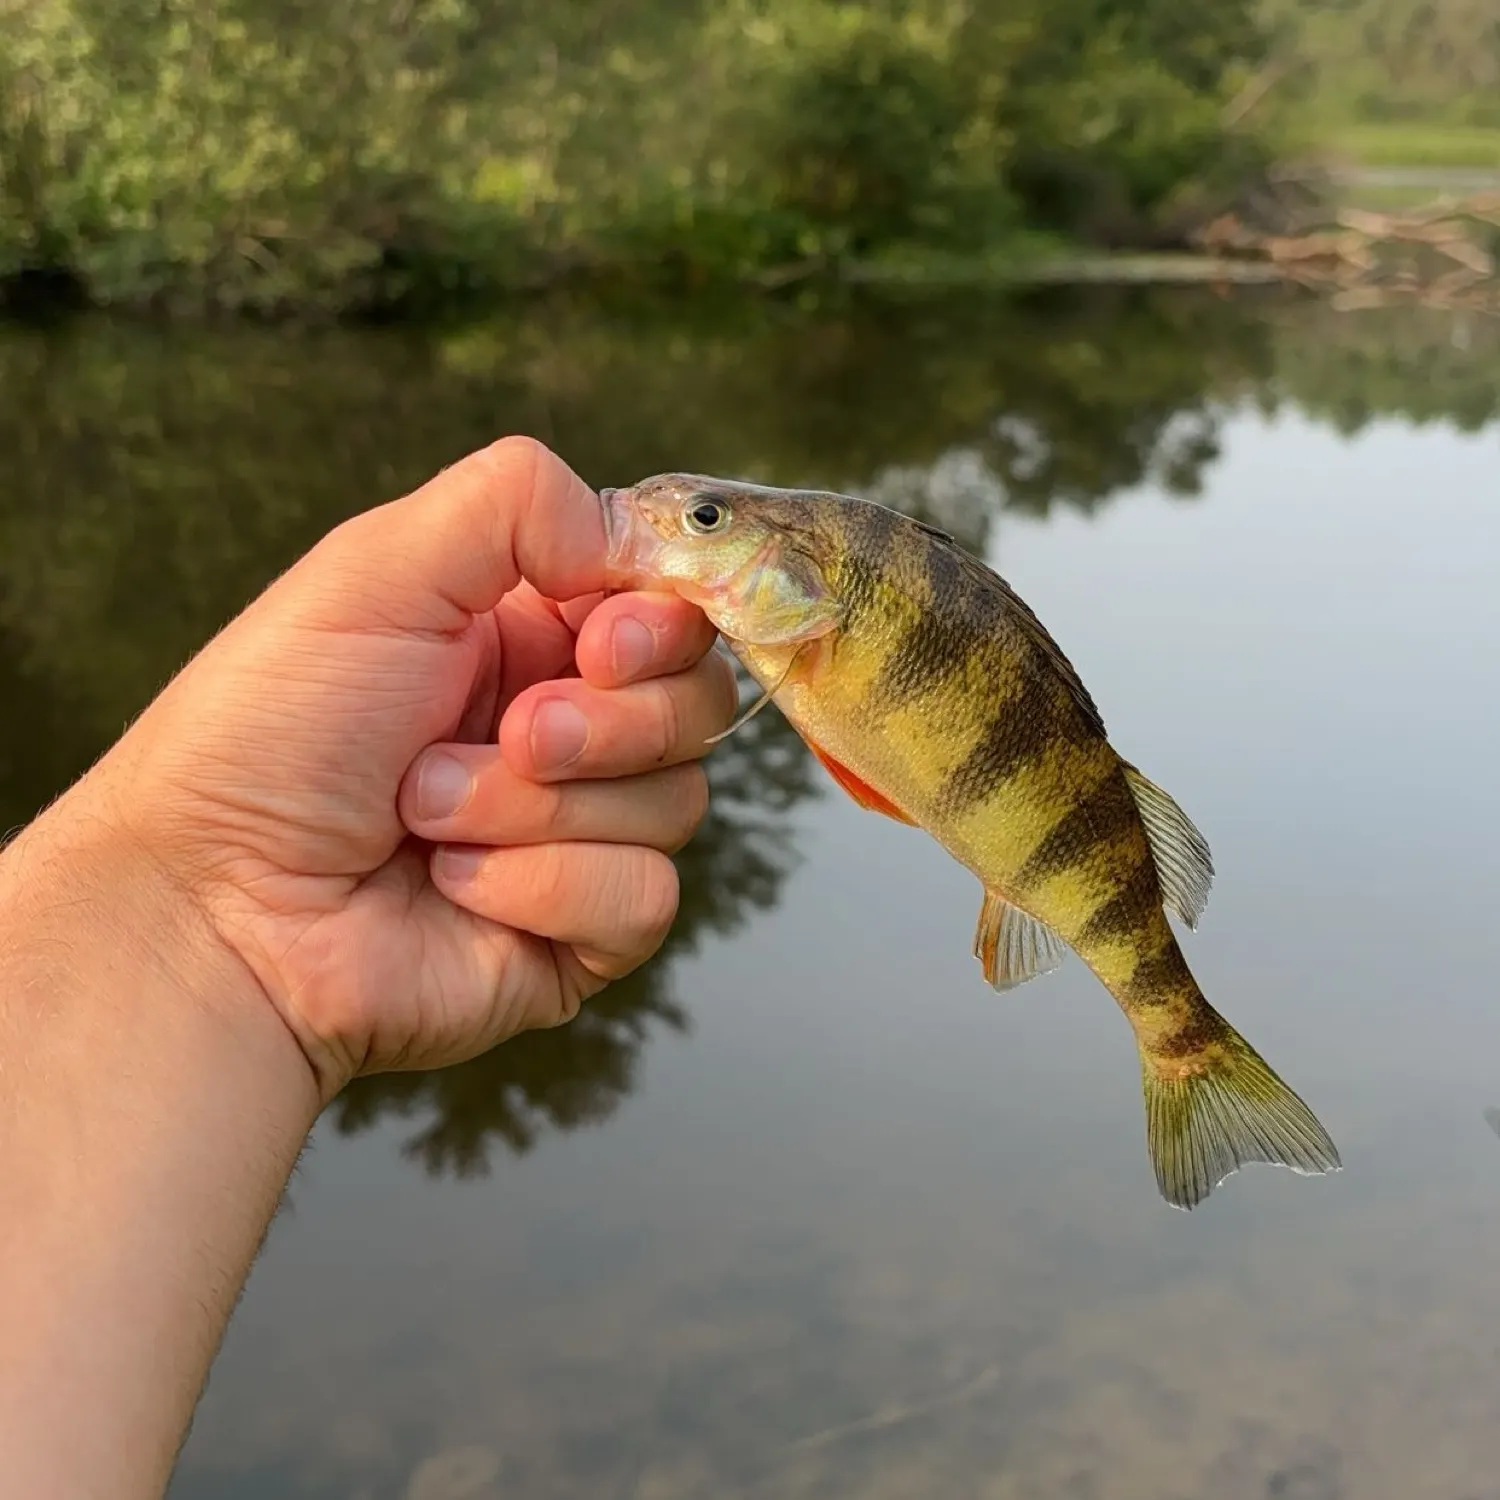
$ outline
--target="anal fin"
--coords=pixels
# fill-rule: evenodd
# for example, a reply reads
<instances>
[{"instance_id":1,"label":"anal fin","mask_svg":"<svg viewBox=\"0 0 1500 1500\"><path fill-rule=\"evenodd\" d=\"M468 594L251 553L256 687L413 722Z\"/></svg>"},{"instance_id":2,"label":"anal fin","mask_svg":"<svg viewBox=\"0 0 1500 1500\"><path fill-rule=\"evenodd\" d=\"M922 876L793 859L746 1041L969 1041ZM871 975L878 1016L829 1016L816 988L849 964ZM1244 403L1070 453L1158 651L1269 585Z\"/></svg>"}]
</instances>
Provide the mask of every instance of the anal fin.
<instances>
[{"instance_id":1,"label":"anal fin","mask_svg":"<svg viewBox=\"0 0 1500 1500\"><path fill-rule=\"evenodd\" d=\"M1025 913L997 894L986 890L974 940L974 956L980 960L987 981L997 990L1007 990L1059 967L1066 954L1066 944L1050 927Z\"/></svg>"},{"instance_id":2,"label":"anal fin","mask_svg":"<svg viewBox=\"0 0 1500 1500\"><path fill-rule=\"evenodd\" d=\"M860 806L911 826L917 826L914 820L899 809L893 803L816 745L810 745L813 753L833 778L850 796Z\"/></svg>"}]
</instances>

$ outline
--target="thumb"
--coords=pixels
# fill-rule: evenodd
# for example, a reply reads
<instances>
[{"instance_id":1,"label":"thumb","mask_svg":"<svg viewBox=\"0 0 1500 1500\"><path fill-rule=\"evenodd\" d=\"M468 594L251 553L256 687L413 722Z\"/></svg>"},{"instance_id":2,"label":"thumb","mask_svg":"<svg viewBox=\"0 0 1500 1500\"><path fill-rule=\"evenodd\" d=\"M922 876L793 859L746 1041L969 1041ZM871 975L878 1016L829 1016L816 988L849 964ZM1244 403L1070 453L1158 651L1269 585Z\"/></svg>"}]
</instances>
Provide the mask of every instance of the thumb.
<instances>
[{"instance_id":1,"label":"thumb","mask_svg":"<svg viewBox=\"0 0 1500 1500\"><path fill-rule=\"evenodd\" d=\"M598 496L556 455L532 438L506 437L463 458L409 495L356 516L336 529L291 572L316 569L319 623L339 628L375 626L413 633L462 631L476 616L493 608L524 578L546 597L565 600L603 589L607 540Z\"/></svg>"}]
</instances>

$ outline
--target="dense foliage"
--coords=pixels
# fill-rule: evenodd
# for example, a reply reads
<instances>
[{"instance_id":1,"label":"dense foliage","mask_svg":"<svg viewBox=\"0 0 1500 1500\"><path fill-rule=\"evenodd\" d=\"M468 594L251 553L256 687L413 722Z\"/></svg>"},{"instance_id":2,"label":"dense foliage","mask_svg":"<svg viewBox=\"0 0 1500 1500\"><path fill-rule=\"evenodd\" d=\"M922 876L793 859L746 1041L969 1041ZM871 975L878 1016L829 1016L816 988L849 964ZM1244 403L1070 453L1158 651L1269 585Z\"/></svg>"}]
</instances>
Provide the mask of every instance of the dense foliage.
<instances>
[{"instance_id":1,"label":"dense foliage","mask_svg":"<svg viewBox=\"0 0 1500 1500\"><path fill-rule=\"evenodd\" d=\"M1266 55L1256 0L742 0L196 0L0 0L0 275L63 270L98 300L337 305L465 285L515 287L571 269L746 276L924 247L969 254L1017 254L1042 232L1111 243L1157 243L1266 158L1266 144L1225 110Z\"/></svg>"}]
</instances>

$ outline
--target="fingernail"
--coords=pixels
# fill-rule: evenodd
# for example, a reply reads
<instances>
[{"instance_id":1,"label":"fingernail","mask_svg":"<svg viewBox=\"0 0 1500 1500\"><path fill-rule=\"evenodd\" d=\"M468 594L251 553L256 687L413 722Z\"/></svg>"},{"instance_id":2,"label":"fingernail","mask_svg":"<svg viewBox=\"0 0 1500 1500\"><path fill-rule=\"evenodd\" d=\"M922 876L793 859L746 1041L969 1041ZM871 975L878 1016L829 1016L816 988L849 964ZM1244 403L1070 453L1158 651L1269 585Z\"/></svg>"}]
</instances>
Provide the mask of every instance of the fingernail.
<instances>
[{"instance_id":1,"label":"fingernail","mask_svg":"<svg viewBox=\"0 0 1500 1500\"><path fill-rule=\"evenodd\" d=\"M581 756L588 740L589 730L586 719L571 702L561 698L547 700L538 706L532 722L530 745L535 769L545 772L561 770L573 763Z\"/></svg>"},{"instance_id":2,"label":"fingernail","mask_svg":"<svg viewBox=\"0 0 1500 1500\"><path fill-rule=\"evenodd\" d=\"M639 621L631 618L623 618L614 625L611 637L611 661L616 678L623 682L632 680L646 667L655 651L655 640L649 629Z\"/></svg>"},{"instance_id":3,"label":"fingernail","mask_svg":"<svg viewBox=\"0 0 1500 1500\"><path fill-rule=\"evenodd\" d=\"M477 873L486 851L478 846L449 845L440 847L434 854L435 873L449 884L458 885L470 883Z\"/></svg>"},{"instance_id":4,"label":"fingernail","mask_svg":"<svg viewBox=\"0 0 1500 1500\"><path fill-rule=\"evenodd\" d=\"M427 755L419 771L416 788L416 814L422 820L438 820L451 817L463 807L471 795L472 781L468 769L454 757L441 753Z\"/></svg>"}]
</instances>

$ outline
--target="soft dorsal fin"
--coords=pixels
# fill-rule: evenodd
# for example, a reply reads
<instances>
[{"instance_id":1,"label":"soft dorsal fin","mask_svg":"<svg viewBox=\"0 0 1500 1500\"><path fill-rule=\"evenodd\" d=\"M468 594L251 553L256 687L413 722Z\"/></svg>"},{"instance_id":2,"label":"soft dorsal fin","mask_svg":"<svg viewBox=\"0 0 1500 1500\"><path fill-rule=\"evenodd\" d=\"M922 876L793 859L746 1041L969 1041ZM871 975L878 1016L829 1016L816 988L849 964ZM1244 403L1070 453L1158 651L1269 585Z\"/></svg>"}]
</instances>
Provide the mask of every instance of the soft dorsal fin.
<instances>
[{"instance_id":1,"label":"soft dorsal fin","mask_svg":"<svg viewBox=\"0 0 1500 1500\"><path fill-rule=\"evenodd\" d=\"M915 821L899 809L888 799L816 745L810 745L813 753L834 779L852 798L859 806L912 826L916 826Z\"/></svg>"},{"instance_id":2,"label":"soft dorsal fin","mask_svg":"<svg viewBox=\"0 0 1500 1500\"><path fill-rule=\"evenodd\" d=\"M1214 872L1209 848L1205 839L1174 800L1129 763L1123 763L1124 774L1143 821L1160 882L1165 905L1191 929L1195 928L1206 906Z\"/></svg>"},{"instance_id":3,"label":"soft dorsal fin","mask_svg":"<svg viewBox=\"0 0 1500 1500\"><path fill-rule=\"evenodd\" d=\"M986 890L974 940L974 956L980 960L986 979L997 990L1010 989L1058 967L1067 953L1065 943L1051 928L1024 912L996 893Z\"/></svg>"}]
</instances>

